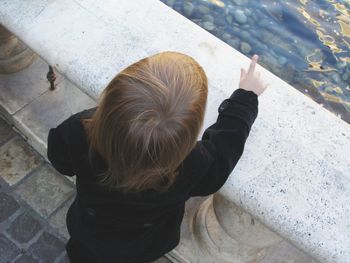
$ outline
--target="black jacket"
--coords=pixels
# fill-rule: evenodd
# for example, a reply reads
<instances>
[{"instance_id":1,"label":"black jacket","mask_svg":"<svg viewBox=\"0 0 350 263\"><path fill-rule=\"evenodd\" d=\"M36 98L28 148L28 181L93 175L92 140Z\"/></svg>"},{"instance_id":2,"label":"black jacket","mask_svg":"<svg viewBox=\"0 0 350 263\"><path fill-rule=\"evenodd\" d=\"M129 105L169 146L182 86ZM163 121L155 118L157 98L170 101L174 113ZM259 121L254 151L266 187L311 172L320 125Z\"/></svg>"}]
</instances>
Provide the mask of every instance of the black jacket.
<instances>
[{"instance_id":1,"label":"black jacket","mask_svg":"<svg viewBox=\"0 0 350 263\"><path fill-rule=\"evenodd\" d=\"M151 190L138 193L123 193L117 190L112 191L98 184L98 179L95 172L102 165L98 157L89 161L88 154L88 145L85 132L80 119L91 116L94 108L73 115L58 126L50 130L48 138L48 158L56 169L61 173L68 176L76 176L77 195L67 214L67 227L71 236L80 241L85 245L104 262L144 262L154 260L171 250L178 244L180 237L180 226L184 213L185 201L194 196L203 196L212 194L219 190L226 181L242 154L247 137L258 112L258 102L257 97L253 92L238 89L226 100L219 106L219 115L216 122L205 130L202 138L180 166L179 173L174 183L167 192L161 193Z\"/></svg>"}]
</instances>

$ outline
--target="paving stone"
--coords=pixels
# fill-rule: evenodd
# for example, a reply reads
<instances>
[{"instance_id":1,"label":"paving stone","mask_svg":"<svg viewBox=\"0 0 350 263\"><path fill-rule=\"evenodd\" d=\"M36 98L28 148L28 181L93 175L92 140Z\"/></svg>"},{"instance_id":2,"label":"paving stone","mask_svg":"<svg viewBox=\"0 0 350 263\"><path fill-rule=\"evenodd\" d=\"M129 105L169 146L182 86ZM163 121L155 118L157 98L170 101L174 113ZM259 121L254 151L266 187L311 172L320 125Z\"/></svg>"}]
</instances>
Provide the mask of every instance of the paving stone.
<instances>
[{"instance_id":1,"label":"paving stone","mask_svg":"<svg viewBox=\"0 0 350 263\"><path fill-rule=\"evenodd\" d=\"M42 216L46 218L58 207L63 203L73 194L74 190L72 184L68 182L62 176L57 174L48 164L46 164L36 171L29 177L24 180L17 188L16 191L21 197L24 200L37 212Z\"/></svg>"},{"instance_id":2,"label":"paving stone","mask_svg":"<svg viewBox=\"0 0 350 263\"><path fill-rule=\"evenodd\" d=\"M7 193L0 192L0 222L2 222L6 220L8 218L20 208L20 206L15 199L11 196L6 194Z\"/></svg>"},{"instance_id":3,"label":"paving stone","mask_svg":"<svg viewBox=\"0 0 350 263\"><path fill-rule=\"evenodd\" d=\"M25 243L32 239L39 231L42 227L38 220L37 220L27 212L25 212L17 217L12 223L10 227L7 231L11 236L14 240L19 241L17 242Z\"/></svg>"},{"instance_id":4,"label":"paving stone","mask_svg":"<svg viewBox=\"0 0 350 263\"><path fill-rule=\"evenodd\" d=\"M16 258L20 251L13 242L10 241L7 237L0 233L0 261L1 263L10 262L15 258Z\"/></svg>"},{"instance_id":5,"label":"paving stone","mask_svg":"<svg viewBox=\"0 0 350 263\"><path fill-rule=\"evenodd\" d=\"M72 198L61 208L51 217L49 221L52 226L56 229L57 229L60 234L67 239L69 238L69 236L66 225L66 218L67 212L74 199Z\"/></svg>"},{"instance_id":6,"label":"paving stone","mask_svg":"<svg viewBox=\"0 0 350 263\"><path fill-rule=\"evenodd\" d=\"M34 259L32 259L34 258L28 255L23 255L15 261L13 262L16 263L38 263L38 261Z\"/></svg>"},{"instance_id":7,"label":"paving stone","mask_svg":"<svg viewBox=\"0 0 350 263\"><path fill-rule=\"evenodd\" d=\"M16 73L0 75L0 105L2 105L9 114L13 114L32 101L43 93L49 89L49 83L46 77L48 70L48 65L42 59L38 58L34 63L27 68L23 70ZM64 79L59 75L56 81L58 83Z\"/></svg>"},{"instance_id":8,"label":"paving stone","mask_svg":"<svg viewBox=\"0 0 350 263\"><path fill-rule=\"evenodd\" d=\"M48 132L50 128L55 127L64 120L73 114L82 110L96 106L97 103L66 79L59 84L55 90L47 92L38 98L30 104L14 115L15 121L29 130L38 138L46 144ZM25 134L30 138L31 134Z\"/></svg>"},{"instance_id":9,"label":"paving stone","mask_svg":"<svg viewBox=\"0 0 350 263\"><path fill-rule=\"evenodd\" d=\"M0 145L10 138L12 136L15 134L13 130L9 124L4 120L1 117L0 120Z\"/></svg>"},{"instance_id":10,"label":"paving stone","mask_svg":"<svg viewBox=\"0 0 350 263\"><path fill-rule=\"evenodd\" d=\"M39 259L43 262L54 262L57 257L62 253L65 248L65 246L63 242L53 235L47 232L43 232L43 233L40 237L37 242L32 245L29 249L29 251L33 256L35 259Z\"/></svg>"},{"instance_id":11,"label":"paving stone","mask_svg":"<svg viewBox=\"0 0 350 263\"><path fill-rule=\"evenodd\" d=\"M0 165L1 177L11 186L15 184L24 177L31 171L42 163L43 159L26 144L23 139L18 136L8 142L0 147Z\"/></svg>"}]
</instances>

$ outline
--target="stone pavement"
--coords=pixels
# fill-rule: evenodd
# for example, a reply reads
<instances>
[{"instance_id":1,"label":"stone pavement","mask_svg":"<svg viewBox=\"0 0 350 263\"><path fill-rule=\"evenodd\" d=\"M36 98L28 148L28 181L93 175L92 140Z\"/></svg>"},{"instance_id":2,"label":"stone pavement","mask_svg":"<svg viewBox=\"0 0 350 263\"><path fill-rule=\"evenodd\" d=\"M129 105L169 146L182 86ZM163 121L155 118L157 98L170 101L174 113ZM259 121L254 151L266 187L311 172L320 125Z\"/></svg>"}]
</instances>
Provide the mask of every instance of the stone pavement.
<instances>
[{"instance_id":1,"label":"stone pavement","mask_svg":"<svg viewBox=\"0 0 350 263\"><path fill-rule=\"evenodd\" d=\"M74 198L75 192L74 184L66 178L58 173L18 134L0 117L0 241L0 263L32 263L36 262L45 263L69 263L65 250L65 243L69 237L65 225L65 217L69 206ZM171 262L165 258L161 258L157 263L164 263Z\"/></svg>"},{"instance_id":2,"label":"stone pavement","mask_svg":"<svg viewBox=\"0 0 350 263\"><path fill-rule=\"evenodd\" d=\"M67 206L74 196L74 187L72 183L57 174L47 162L36 152L17 134L12 129L3 119L0 119L0 170L1 171L0 184L0 263L13 262L19 263L22 262L68 262L64 250L65 241L68 236L64 224L64 216Z\"/></svg>"}]
</instances>

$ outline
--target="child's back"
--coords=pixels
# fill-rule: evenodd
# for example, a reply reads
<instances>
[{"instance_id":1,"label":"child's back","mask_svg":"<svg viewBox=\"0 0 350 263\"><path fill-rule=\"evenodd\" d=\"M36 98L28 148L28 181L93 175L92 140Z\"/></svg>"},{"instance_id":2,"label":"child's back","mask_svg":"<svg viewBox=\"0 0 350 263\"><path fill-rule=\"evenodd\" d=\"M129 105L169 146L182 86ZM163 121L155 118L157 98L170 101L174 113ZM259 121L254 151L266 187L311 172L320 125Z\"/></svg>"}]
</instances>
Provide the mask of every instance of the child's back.
<instances>
[{"instance_id":1,"label":"child's back","mask_svg":"<svg viewBox=\"0 0 350 263\"><path fill-rule=\"evenodd\" d=\"M257 96L251 91L240 89L220 105L218 121L206 130L201 141L196 142L203 120L207 94L207 81L204 71L192 58L176 52L165 52L139 61L118 74L105 90L98 107L75 114L54 129L50 130L48 141L48 158L59 172L69 176L76 175L77 196L67 215L67 227L71 237L67 245L67 252L72 262L145 262L155 260L174 248L178 244L180 236L180 225L183 217L185 201L192 196L202 196L214 193L223 185L242 154L245 141L257 114ZM243 80L250 85L248 76L254 72L242 72Z\"/></svg>"}]
</instances>

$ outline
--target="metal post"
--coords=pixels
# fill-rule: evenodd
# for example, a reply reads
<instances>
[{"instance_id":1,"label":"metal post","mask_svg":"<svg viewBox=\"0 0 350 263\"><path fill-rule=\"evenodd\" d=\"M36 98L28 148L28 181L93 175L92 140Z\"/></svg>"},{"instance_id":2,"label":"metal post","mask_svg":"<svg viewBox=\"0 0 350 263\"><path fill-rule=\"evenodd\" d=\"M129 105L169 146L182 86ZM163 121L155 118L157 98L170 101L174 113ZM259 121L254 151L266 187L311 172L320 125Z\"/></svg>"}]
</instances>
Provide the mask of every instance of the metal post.
<instances>
[{"instance_id":1,"label":"metal post","mask_svg":"<svg viewBox=\"0 0 350 263\"><path fill-rule=\"evenodd\" d=\"M50 83L50 90L54 90L55 88L55 83L54 83L56 79L56 76L53 70L53 67L49 65L49 72L47 74L47 78Z\"/></svg>"}]
</instances>

